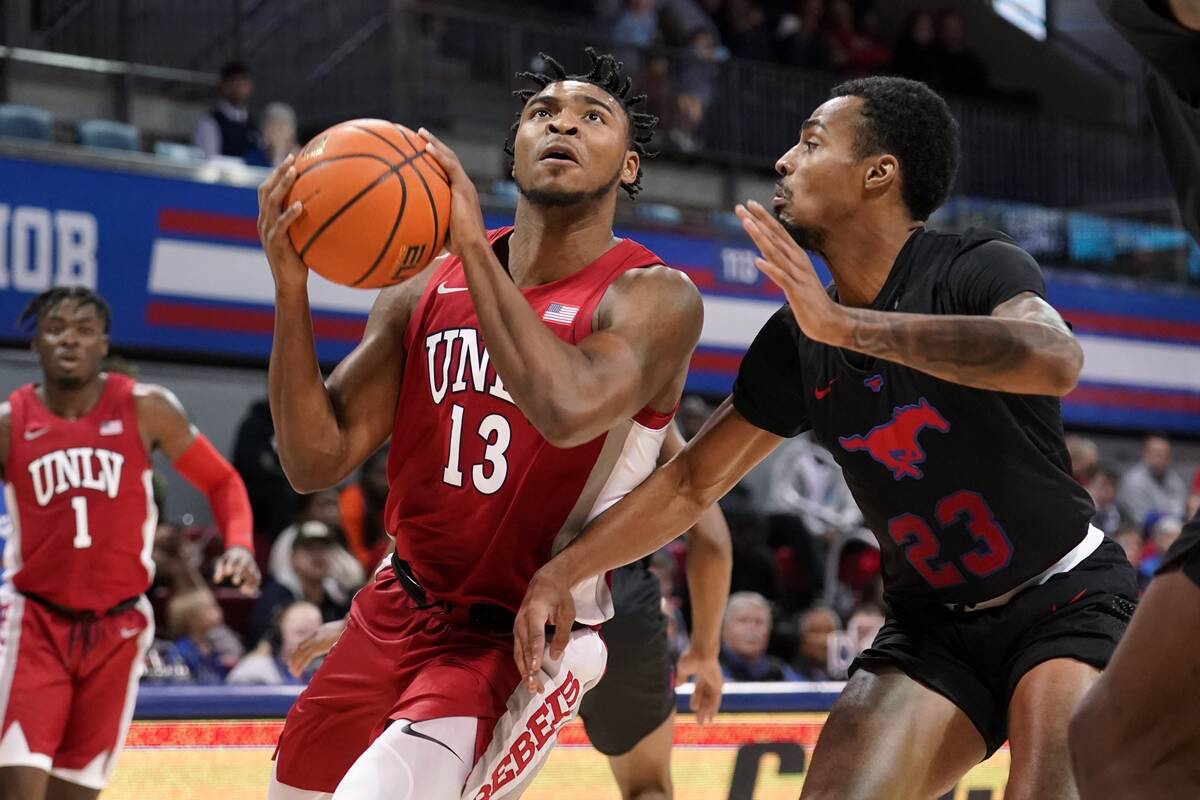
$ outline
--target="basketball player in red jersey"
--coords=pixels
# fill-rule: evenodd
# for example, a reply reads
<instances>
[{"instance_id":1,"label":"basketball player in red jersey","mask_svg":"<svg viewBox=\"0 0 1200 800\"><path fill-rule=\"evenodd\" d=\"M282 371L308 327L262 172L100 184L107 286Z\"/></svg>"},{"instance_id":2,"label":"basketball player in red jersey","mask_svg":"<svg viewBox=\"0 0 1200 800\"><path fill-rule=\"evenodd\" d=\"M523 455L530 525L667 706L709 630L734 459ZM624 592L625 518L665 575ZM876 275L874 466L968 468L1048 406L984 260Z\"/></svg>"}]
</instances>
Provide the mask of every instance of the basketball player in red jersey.
<instances>
[{"instance_id":1,"label":"basketball player in red jersey","mask_svg":"<svg viewBox=\"0 0 1200 800\"><path fill-rule=\"evenodd\" d=\"M599 684L585 695L579 713L592 746L605 755L623 800L670 800L674 797L671 770L677 699L674 685L689 679L695 680L690 704L700 725L713 720L719 707L724 680L717 657L725 607L728 599L732 560L731 536L719 506L710 506L687 534L686 576L691 610L690 644L673 662L659 579L648 568L649 557L611 572L610 581L615 613L600 629L609 653L608 668ZM345 619L326 623L298 645L288 664L292 674L300 678L314 660L328 653L346 627ZM660 451L659 464L666 463L683 449L685 442L677 426L670 425Z\"/></svg>"},{"instance_id":2,"label":"basketball player in red jersey","mask_svg":"<svg viewBox=\"0 0 1200 800\"><path fill-rule=\"evenodd\" d=\"M215 581L229 578L249 594L257 590L260 577L253 558L251 514L245 488L233 468L191 424L175 397L166 389L100 370L108 350L109 308L103 299L85 287L54 288L33 299L19 323L36 322L33 348L41 363L43 381L16 389L0 407L0 465L13 530L5 550L5 578L0 594L0 792L2 800L86 800L96 797L110 776L131 719L144 655L153 640L153 616L144 592L153 578L152 546L158 515L152 496L150 452L158 446L185 478L205 492L229 546L216 566Z\"/></svg>"},{"instance_id":3,"label":"basketball player in red jersey","mask_svg":"<svg viewBox=\"0 0 1200 800\"><path fill-rule=\"evenodd\" d=\"M276 325L270 369L270 397L282 465L298 491L335 485L391 436L386 520L397 554L355 598L347 628L287 717L269 795L274 800L332 797L359 800L496 800L519 797L540 767L560 728L577 712L582 695L604 673L605 647L593 628L613 612L610 594L603 578L575 586L580 613L562 657L543 664L544 694L525 689L511 656L513 616L533 572L582 527L650 473L679 397L703 317L696 287L645 248L611 234L618 190L637 192L640 157L655 120L636 111L619 63L591 52L592 70L572 77L549 58L550 75L535 75L515 130L513 176L521 191L514 227L485 231L475 190L448 147L431 145L429 153L449 172L453 191L450 252L408 281L380 292L359 347L323 383L316 360L303 266L285 232L302 207L280 208L296 173L287 162L260 189L260 231L276 284ZM400 173L416 184L416 168Z\"/></svg>"}]
</instances>

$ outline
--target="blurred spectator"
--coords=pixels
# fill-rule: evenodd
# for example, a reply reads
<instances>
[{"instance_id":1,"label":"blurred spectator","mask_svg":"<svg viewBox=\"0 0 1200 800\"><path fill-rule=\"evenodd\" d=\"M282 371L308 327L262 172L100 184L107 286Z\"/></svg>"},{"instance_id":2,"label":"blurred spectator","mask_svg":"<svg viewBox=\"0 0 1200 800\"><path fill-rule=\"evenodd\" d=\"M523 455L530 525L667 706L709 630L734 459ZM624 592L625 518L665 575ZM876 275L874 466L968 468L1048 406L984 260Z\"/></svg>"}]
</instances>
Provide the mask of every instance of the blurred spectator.
<instances>
[{"instance_id":1,"label":"blurred spectator","mask_svg":"<svg viewBox=\"0 0 1200 800\"><path fill-rule=\"evenodd\" d=\"M944 62L936 42L937 31L933 13L926 10L919 10L910 14L905 25L904 32L896 43L894 57L889 68L891 72L904 77L925 82L933 86L940 86L942 82L942 67Z\"/></svg>"},{"instance_id":2,"label":"blurred spectator","mask_svg":"<svg viewBox=\"0 0 1200 800\"><path fill-rule=\"evenodd\" d=\"M1163 515L1154 521L1150 528L1149 541L1149 553L1143 552L1143 556L1138 568L1143 587L1148 583L1161 564L1166 553L1182 533L1182 523L1179 518L1168 515Z\"/></svg>"},{"instance_id":3,"label":"blurred spectator","mask_svg":"<svg viewBox=\"0 0 1200 800\"><path fill-rule=\"evenodd\" d=\"M667 135L672 144L682 152L691 153L700 150L702 146L699 134L706 110L712 102L717 71L716 63L726 57L724 50L718 47L715 35L707 29L698 29L688 42L688 51L678 69L673 126Z\"/></svg>"},{"instance_id":4,"label":"blurred spectator","mask_svg":"<svg viewBox=\"0 0 1200 800\"><path fill-rule=\"evenodd\" d=\"M949 8L941 12L938 22L938 36L941 53L940 88L949 93L967 96L983 97L991 94L991 85L988 70L982 58L967 46L965 20L959 11Z\"/></svg>"},{"instance_id":5,"label":"blurred spectator","mask_svg":"<svg viewBox=\"0 0 1200 800\"><path fill-rule=\"evenodd\" d=\"M820 681L831 680L828 670L830 636L840 628L840 620L832 609L821 605L802 613L799 624L801 641L797 657L793 664L796 673L801 680Z\"/></svg>"},{"instance_id":6,"label":"blurred spectator","mask_svg":"<svg viewBox=\"0 0 1200 800\"><path fill-rule=\"evenodd\" d=\"M211 591L206 588L199 588L180 593L171 599L167 607L168 627L175 638L169 660L176 659L186 666L192 684L221 684L244 651L235 633L225 625L222 611Z\"/></svg>"},{"instance_id":7,"label":"blurred spectator","mask_svg":"<svg viewBox=\"0 0 1200 800\"><path fill-rule=\"evenodd\" d=\"M1096 507L1096 513L1091 523L1109 536L1114 536L1121 523L1121 515L1116 502L1117 488L1119 476L1115 468L1106 464L1100 464L1093 472L1092 478L1087 487Z\"/></svg>"},{"instance_id":8,"label":"blurred spectator","mask_svg":"<svg viewBox=\"0 0 1200 800\"><path fill-rule=\"evenodd\" d=\"M271 547L267 571L280 579L293 572L292 555L295 540L303 524L314 520L327 526L332 534L330 549L330 575L347 595L351 595L363 585L366 579L366 573L359 561L345 548L341 530L341 515L338 489L330 488L302 496L297 522L282 531Z\"/></svg>"},{"instance_id":9,"label":"blurred spectator","mask_svg":"<svg viewBox=\"0 0 1200 800\"><path fill-rule=\"evenodd\" d=\"M834 591L825 595L830 598L835 610L847 615L865 604L875 603L881 595L881 555L875 537L864 529L858 529L844 542L838 554Z\"/></svg>"},{"instance_id":10,"label":"blurred spectator","mask_svg":"<svg viewBox=\"0 0 1200 800\"><path fill-rule=\"evenodd\" d=\"M648 569L658 580L662 596L666 599L672 600L676 599L678 575L679 568L678 563L669 551L665 548L654 553L651 557Z\"/></svg>"},{"instance_id":11,"label":"blurred spectator","mask_svg":"<svg viewBox=\"0 0 1200 800\"><path fill-rule=\"evenodd\" d=\"M234 684L278 685L285 684L305 684L317 665L315 661L303 677L297 678L289 671L287 663L299 644L318 629L322 622L320 609L304 600L287 605L279 614L268 637L252 652L243 657L227 676L227 683Z\"/></svg>"},{"instance_id":12,"label":"blurred spectator","mask_svg":"<svg viewBox=\"0 0 1200 800\"><path fill-rule=\"evenodd\" d=\"M179 528L168 523L160 522L156 528L152 552L152 559L155 565L154 584L165 587L172 594L207 586L199 569L202 555L196 547L185 540Z\"/></svg>"},{"instance_id":13,"label":"blurred spectator","mask_svg":"<svg viewBox=\"0 0 1200 800\"><path fill-rule=\"evenodd\" d=\"M345 535L347 547L369 574L378 566L383 557L390 552L392 543L385 531L384 514L388 490L387 464L388 452L385 446L374 453L362 466L358 482L347 486L342 490L339 499L342 529Z\"/></svg>"},{"instance_id":14,"label":"blurred spectator","mask_svg":"<svg viewBox=\"0 0 1200 800\"><path fill-rule=\"evenodd\" d=\"M612 29L612 39L618 59L624 62L629 72L634 74L640 71L642 54L654 44L658 37L658 14L655 0L626 0L624 9L616 19Z\"/></svg>"},{"instance_id":15,"label":"blurred spectator","mask_svg":"<svg viewBox=\"0 0 1200 800\"><path fill-rule=\"evenodd\" d=\"M841 469L828 451L814 440L810 432L784 443L771 464L770 479L766 504L770 512L798 514L810 534L821 537L860 527L863 517L848 488Z\"/></svg>"},{"instance_id":16,"label":"blurred spectator","mask_svg":"<svg viewBox=\"0 0 1200 800\"><path fill-rule=\"evenodd\" d=\"M766 653L772 626L772 614L769 604L762 595L751 592L736 592L729 597L722 632L722 645L719 658L724 676L731 681L785 681L798 680L798 676L787 663Z\"/></svg>"},{"instance_id":17,"label":"blurred spectator","mask_svg":"<svg viewBox=\"0 0 1200 800\"><path fill-rule=\"evenodd\" d=\"M286 157L298 151L296 115L294 109L285 103L273 102L265 107L262 117L262 137L267 166L275 167L282 163Z\"/></svg>"},{"instance_id":18,"label":"blurred spectator","mask_svg":"<svg viewBox=\"0 0 1200 800\"><path fill-rule=\"evenodd\" d=\"M248 645L255 647L269 630L273 619L285 606L304 599L318 607L325 622L343 618L349 609L349 596L332 576L332 563L335 541L332 531L326 524L315 520L311 520L300 525L293 544L290 571L281 574L271 573L264 582L260 595L252 609L246 635Z\"/></svg>"},{"instance_id":19,"label":"blurred spectator","mask_svg":"<svg viewBox=\"0 0 1200 800\"><path fill-rule=\"evenodd\" d=\"M732 57L750 60L770 60L772 53L772 39L765 12L757 0L725 0L719 25L722 41Z\"/></svg>"},{"instance_id":20,"label":"blurred spectator","mask_svg":"<svg viewBox=\"0 0 1200 800\"><path fill-rule=\"evenodd\" d=\"M866 76L880 71L892 61L892 51L876 34L877 17L872 13L864 14L862 20L857 20L854 5L850 0L832 0L829 7L829 32L833 50L833 65L841 72L853 77Z\"/></svg>"},{"instance_id":21,"label":"blurred spectator","mask_svg":"<svg viewBox=\"0 0 1200 800\"><path fill-rule=\"evenodd\" d=\"M1200 511L1200 468L1197 468L1193 478L1191 492L1186 505L1185 519L1189 520L1195 517Z\"/></svg>"},{"instance_id":22,"label":"blurred spectator","mask_svg":"<svg viewBox=\"0 0 1200 800\"><path fill-rule=\"evenodd\" d=\"M270 543L282 529L293 522L300 497L292 488L283 470L276 450L273 423L268 401L264 398L253 403L240 423L236 435L232 462L245 484L250 499L256 533Z\"/></svg>"},{"instance_id":23,"label":"blurred spectator","mask_svg":"<svg viewBox=\"0 0 1200 800\"><path fill-rule=\"evenodd\" d=\"M832 54L828 39L823 30L825 0L794 0L790 9L780 15L775 28L775 58L782 64L809 69L826 71L832 68Z\"/></svg>"},{"instance_id":24,"label":"blurred spectator","mask_svg":"<svg viewBox=\"0 0 1200 800\"><path fill-rule=\"evenodd\" d=\"M885 621L885 616L879 607L869 604L865 604L856 610L851 616L847 623L846 630L859 654L871 645Z\"/></svg>"},{"instance_id":25,"label":"blurred spectator","mask_svg":"<svg viewBox=\"0 0 1200 800\"><path fill-rule=\"evenodd\" d=\"M689 440L694 437L711 415L715 408L699 395L688 394L683 397L676 419L684 439Z\"/></svg>"},{"instance_id":26,"label":"blurred spectator","mask_svg":"<svg viewBox=\"0 0 1200 800\"><path fill-rule=\"evenodd\" d=\"M690 643L689 633L682 609L664 597L661 604L662 611L667 620L667 635L672 662L677 661L679 656L687 649Z\"/></svg>"},{"instance_id":27,"label":"blurred spectator","mask_svg":"<svg viewBox=\"0 0 1200 800\"><path fill-rule=\"evenodd\" d=\"M707 32L715 43L716 39L716 31L712 17L694 0L657 0L659 28L665 44L670 47L681 47L693 43L698 32Z\"/></svg>"},{"instance_id":28,"label":"blurred spectator","mask_svg":"<svg viewBox=\"0 0 1200 800\"><path fill-rule=\"evenodd\" d=\"M779 580L774 555L767 544L767 519L754 508L749 499L742 493L736 490L725 497L719 504L730 529L733 555L730 593L751 592L773 600L779 596Z\"/></svg>"},{"instance_id":29,"label":"blurred spectator","mask_svg":"<svg viewBox=\"0 0 1200 800\"><path fill-rule=\"evenodd\" d=\"M1185 508L1188 492L1187 487L1181 476L1171 469L1171 454L1169 441L1161 435L1149 435L1144 442L1141 461L1130 468L1120 482L1117 499L1134 523L1140 525L1146 524L1151 513L1175 516L1182 514Z\"/></svg>"},{"instance_id":30,"label":"blurred spectator","mask_svg":"<svg viewBox=\"0 0 1200 800\"><path fill-rule=\"evenodd\" d=\"M1112 538L1122 547L1129 562L1135 569L1140 569L1145 544L1141 532L1133 526L1121 526Z\"/></svg>"},{"instance_id":31,"label":"blurred spectator","mask_svg":"<svg viewBox=\"0 0 1200 800\"><path fill-rule=\"evenodd\" d=\"M1095 442L1088 438L1075 434L1065 437L1065 442L1071 465L1072 475L1079 484L1086 487L1089 485L1100 460L1099 450Z\"/></svg>"},{"instance_id":32,"label":"blurred spectator","mask_svg":"<svg viewBox=\"0 0 1200 800\"><path fill-rule=\"evenodd\" d=\"M220 73L219 100L206 116L201 119L193 133L193 144L202 150L209 159L219 155L241 158L248 162L264 160L258 130L250 119L248 106L254 91L254 82L249 68L241 62L233 61L223 65Z\"/></svg>"}]
</instances>

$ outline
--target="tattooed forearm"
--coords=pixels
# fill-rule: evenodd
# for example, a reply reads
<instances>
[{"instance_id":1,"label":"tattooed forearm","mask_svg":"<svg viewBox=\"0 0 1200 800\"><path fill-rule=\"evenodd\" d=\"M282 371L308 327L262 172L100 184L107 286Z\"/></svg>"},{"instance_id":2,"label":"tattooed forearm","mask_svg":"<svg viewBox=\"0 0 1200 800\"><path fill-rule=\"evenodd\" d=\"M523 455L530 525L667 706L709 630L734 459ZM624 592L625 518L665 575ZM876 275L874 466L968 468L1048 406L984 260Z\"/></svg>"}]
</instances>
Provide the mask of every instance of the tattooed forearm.
<instances>
[{"instance_id":1,"label":"tattooed forearm","mask_svg":"<svg viewBox=\"0 0 1200 800\"><path fill-rule=\"evenodd\" d=\"M998 307L992 317L924 315L846 309L848 319L847 332L839 346L908 366L942 379L977 388L1024 394L1062 395L1074 388L1083 361L1080 347L1055 310L1039 298L1024 295Z\"/></svg>"}]
</instances>

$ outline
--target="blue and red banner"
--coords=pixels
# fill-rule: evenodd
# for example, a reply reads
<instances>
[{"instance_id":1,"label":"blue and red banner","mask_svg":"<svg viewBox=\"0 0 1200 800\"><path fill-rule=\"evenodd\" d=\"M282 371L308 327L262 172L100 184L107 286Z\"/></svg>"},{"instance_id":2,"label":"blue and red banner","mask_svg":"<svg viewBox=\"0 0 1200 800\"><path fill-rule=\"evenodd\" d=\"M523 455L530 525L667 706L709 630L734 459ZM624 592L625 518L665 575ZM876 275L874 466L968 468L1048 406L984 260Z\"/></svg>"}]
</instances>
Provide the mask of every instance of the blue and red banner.
<instances>
[{"instance_id":1,"label":"blue and red banner","mask_svg":"<svg viewBox=\"0 0 1200 800\"><path fill-rule=\"evenodd\" d=\"M172 357L265 359L269 352L273 322L273 282L256 238L256 195L252 188L46 162L0 158L0 338L16 340L24 336L11 326L31 296L56 284L81 283L97 288L113 306L113 346L159 352ZM1200 293L1050 270L1046 271L1049 298L1074 326L1085 349L1086 361L1081 386L1064 402L1064 417L1073 424L1200 433ZM742 354L765 319L783 302L782 294L754 269L751 243L735 229L709 228L690 230L632 227L617 232L635 238L691 277L705 297L706 320L688 383L689 390L718 395L729 390ZM319 355L324 362L335 363L357 343L375 293L336 286L314 275L310 287ZM488 214L490 227L510 223L508 215Z\"/></svg>"}]
</instances>

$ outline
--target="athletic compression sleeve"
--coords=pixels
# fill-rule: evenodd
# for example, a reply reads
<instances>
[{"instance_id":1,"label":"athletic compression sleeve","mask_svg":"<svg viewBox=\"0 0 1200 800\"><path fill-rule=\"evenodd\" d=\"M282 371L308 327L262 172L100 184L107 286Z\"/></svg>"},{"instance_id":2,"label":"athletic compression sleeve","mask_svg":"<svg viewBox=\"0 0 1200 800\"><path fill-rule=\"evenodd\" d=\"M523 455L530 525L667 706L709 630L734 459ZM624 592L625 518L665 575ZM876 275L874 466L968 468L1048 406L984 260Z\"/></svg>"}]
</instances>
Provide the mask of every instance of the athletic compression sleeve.
<instances>
[{"instance_id":1,"label":"athletic compression sleeve","mask_svg":"<svg viewBox=\"0 0 1200 800\"><path fill-rule=\"evenodd\" d=\"M193 442L173 464L177 471L194 486L205 494L225 539L226 547L241 546L253 552L253 537L252 516L248 496L243 482L230 463L220 455L204 435L198 433Z\"/></svg>"}]
</instances>

